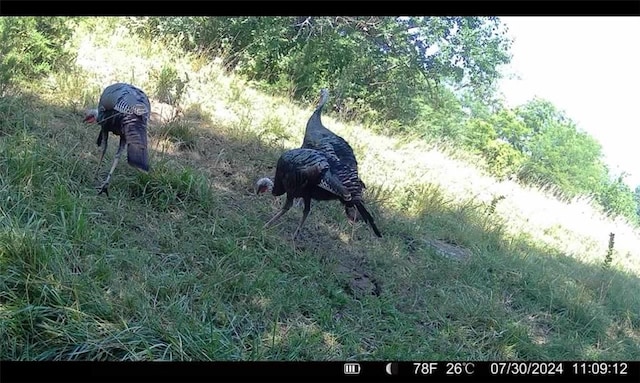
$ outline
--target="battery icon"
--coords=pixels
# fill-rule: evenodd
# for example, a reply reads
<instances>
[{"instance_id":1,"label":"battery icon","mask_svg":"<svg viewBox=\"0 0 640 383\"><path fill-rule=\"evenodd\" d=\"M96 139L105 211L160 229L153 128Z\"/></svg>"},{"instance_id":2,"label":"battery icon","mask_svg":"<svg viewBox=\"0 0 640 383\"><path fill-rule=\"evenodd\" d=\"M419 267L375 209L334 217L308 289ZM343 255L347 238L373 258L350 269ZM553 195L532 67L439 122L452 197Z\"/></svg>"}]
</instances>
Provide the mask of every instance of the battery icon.
<instances>
[{"instance_id":1,"label":"battery icon","mask_svg":"<svg viewBox=\"0 0 640 383\"><path fill-rule=\"evenodd\" d=\"M360 373L360 365L357 363L345 363L344 366L344 374L347 375L356 375Z\"/></svg>"}]
</instances>

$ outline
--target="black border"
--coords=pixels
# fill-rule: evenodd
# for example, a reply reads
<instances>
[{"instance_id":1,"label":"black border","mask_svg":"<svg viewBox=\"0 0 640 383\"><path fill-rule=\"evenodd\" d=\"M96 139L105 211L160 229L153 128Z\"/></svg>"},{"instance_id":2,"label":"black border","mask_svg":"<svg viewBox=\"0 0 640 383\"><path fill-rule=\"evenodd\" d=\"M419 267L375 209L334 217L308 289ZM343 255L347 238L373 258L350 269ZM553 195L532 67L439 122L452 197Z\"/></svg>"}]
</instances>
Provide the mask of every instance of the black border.
<instances>
[{"instance_id":1,"label":"black border","mask_svg":"<svg viewBox=\"0 0 640 383\"><path fill-rule=\"evenodd\" d=\"M73 1L37 0L1 0L0 5L0 15L35 16L169 16L291 16L308 14L322 16L354 16L411 15L436 16L630 16L640 16L640 0L510 0L496 0L490 1L472 0L372 1L245 1L241 0L229 1L132 0L128 1L116 0Z\"/></svg>"},{"instance_id":2,"label":"black border","mask_svg":"<svg viewBox=\"0 0 640 383\"><path fill-rule=\"evenodd\" d=\"M368 381L394 382L401 381L445 381L485 381L488 377L492 382L553 381L568 381L576 378L581 382L597 381L604 382L638 382L640 378L640 361L627 361L627 375L575 373L572 363L584 363L571 361L555 362L505 362L499 361L487 362L394 362L394 375L390 376L385 371L388 362L359 362L360 373L356 375L344 375L344 365L351 362L27 362L1 361L0 366L0 379L3 383L18 382L204 382L231 381L276 381L280 382L333 381L363 382ZM416 373L415 363L429 364L421 369L422 373ZM534 366L538 366L537 373L523 373L523 371ZM592 362L599 365L610 365L615 362ZM459 368L456 376L452 364L457 364ZM562 369L558 371L557 365L562 365ZM469 370L464 367L471 363Z\"/></svg>"},{"instance_id":3,"label":"black border","mask_svg":"<svg viewBox=\"0 0 640 383\"><path fill-rule=\"evenodd\" d=\"M130 16L134 15L217 16L240 16L255 15L266 16L311 14L316 15L358 15L503 16L640 16L640 1L591 1L587 0L531 1L468 1L464 0L432 1L366 1L366 8L361 1L234 1L170 1L166 0L146 1L134 0L126 1L66 1L0 0L0 16L27 16ZM423 381L438 377L445 381L471 381L489 377L494 381L516 381L568 380L575 376L570 370L571 362L564 362L566 372L561 375L516 376L510 375L493 376L489 372L490 362L474 362L476 367L474 375L447 376L443 374L445 362L439 362L440 368L431 377L413 375L412 362L400 362L400 375L389 377L384 372L385 362L363 362L361 375L344 376L344 362L28 362L0 361L0 382L124 382L128 381L171 382L208 382L224 380L239 381L262 381L275 379L283 381ZM629 362L628 376L604 376L582 375L578 377L581 381L613 381L638 382L640 378L640 362Z\"/></svg>"}]
</instances>

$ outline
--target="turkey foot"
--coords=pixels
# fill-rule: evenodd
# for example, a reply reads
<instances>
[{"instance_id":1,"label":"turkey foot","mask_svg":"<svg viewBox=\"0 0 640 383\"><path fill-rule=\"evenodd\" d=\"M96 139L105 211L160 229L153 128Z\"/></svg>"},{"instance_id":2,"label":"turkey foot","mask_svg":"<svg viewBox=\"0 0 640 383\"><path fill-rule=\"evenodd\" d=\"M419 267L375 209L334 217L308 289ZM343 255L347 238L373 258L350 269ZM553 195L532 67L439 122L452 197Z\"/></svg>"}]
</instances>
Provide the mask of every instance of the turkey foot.
<instances>
[{"instance_id":1,"label":"turkey foot","mask_svg":"<svg viewBox=\"0 0 640 383\"><path fill-rule=\"evenodd\" d=\"M109 188L109 183L110 182L106 181L98 188L98 195L105 193L107 197L109 197L108 186Z\"/></svg>"}]
</instances>

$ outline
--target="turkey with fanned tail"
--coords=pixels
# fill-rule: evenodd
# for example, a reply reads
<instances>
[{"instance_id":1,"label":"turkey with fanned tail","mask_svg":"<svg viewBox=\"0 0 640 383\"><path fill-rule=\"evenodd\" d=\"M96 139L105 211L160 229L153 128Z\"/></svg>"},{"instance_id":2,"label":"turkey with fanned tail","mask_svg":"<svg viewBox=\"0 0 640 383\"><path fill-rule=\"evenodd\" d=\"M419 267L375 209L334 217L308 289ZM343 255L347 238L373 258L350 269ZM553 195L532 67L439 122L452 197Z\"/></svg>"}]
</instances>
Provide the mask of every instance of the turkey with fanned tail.
<instances>
[{"instance_id":1,"label":"turkey with fanned tail","mask_svg":"<svg viewBox=\"0 0 640 383\"><path fill-rule=\"evenodd\" d=\"M130 84L124 83L115 83L105 88L99 100L98 108L88 110L85 115L84 122L93 123L98 123L101 127L96 144L103 147L96 173L98 175L107 147L108 137L110 132L120 137L119 147L116 153L110 170L105 180L99 188L99 194L104 193L108 196L108 188L113 174L123 150L127 147L127 161L131 166L144 171L149 171L147 139L147 125L150 117L151 109L148 97L142 90Z\"/></svg>"}]
</instances>

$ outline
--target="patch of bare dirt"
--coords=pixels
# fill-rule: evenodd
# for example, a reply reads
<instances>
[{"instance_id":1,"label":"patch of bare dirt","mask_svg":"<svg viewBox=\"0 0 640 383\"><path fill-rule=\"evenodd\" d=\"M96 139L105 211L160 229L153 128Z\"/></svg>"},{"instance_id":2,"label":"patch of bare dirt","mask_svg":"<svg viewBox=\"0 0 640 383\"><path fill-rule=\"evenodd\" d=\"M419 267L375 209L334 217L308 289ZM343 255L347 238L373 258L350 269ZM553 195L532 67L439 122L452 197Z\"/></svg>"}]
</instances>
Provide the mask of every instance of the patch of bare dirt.
<instances>
[{"instance_id":1,"label":"patch of bare dirt","mask_svg":"<svg viewBox=\"0 0 640 383\"><path fill-rule=\"evenodd\" d=\"M370 273L366 271L366 267L362 263L357 261L354 257L347 256L341 259L336 266L336 271L341 274L347 277L346 284L346 291L353 296L357 298L367 295L379 296L382 292L381 285Z\"/></svg>"},{"instance_id":2,"label":"patch of bare dirt","mask_svg":"<svg viewBox=\"0 0 640 383\"><path fill-rule=\"evenodd\" d=\"M529 333L532 340L535 344L539 345L543 345L547 343L551 334L553 330L552 324L551 315L547 313L541 313L537 314L533 314L529 315L526 319L529 325Z\"/></svg>"}]
</instances>

